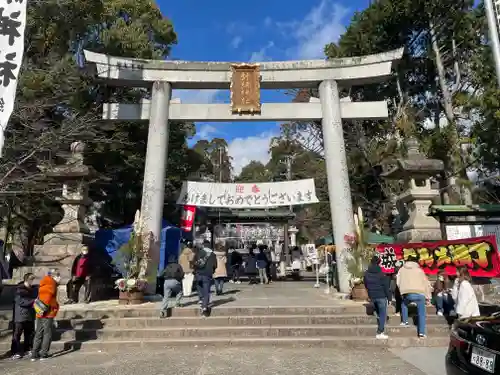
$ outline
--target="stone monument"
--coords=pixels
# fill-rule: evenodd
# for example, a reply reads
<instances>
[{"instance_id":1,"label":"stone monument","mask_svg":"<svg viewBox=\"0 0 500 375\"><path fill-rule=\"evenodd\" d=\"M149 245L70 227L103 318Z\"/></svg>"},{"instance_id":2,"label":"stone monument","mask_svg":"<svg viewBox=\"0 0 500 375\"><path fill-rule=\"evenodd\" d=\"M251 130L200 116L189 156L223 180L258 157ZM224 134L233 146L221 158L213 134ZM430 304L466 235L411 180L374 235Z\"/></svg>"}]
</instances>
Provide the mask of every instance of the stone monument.
<instances>
[{"instance_id":1,"label":"stone monument","mask_svg":"<svg viewBox=\"0 0 500 375\"><path fill-rule=\"evenodd\" d=\"M297 234L299 231L295 226L291 226L288 231L290 236L290 245L292 248L296 246L297 246L296 239Z\"/></svg>"},{"instance_id":2,"label":"stone monument","mask_svg":"<svg viewBox=\"0 0 500 375\"><path fill-rule=\"evenodd\" d=\"M85 145L80 142L73 142L70 147L71 153L64 165L49 168L39 167L48 177L61 182L63 186L61 197L57 198L64 212L63 217L53 228L53 232L44 236L44 245L35 245L33 256L28 262L27 266L16 269L13 276L15 280L22 280L23 275L28 272L33 273L38 280L46 274L49 269L56 268L61 272L62 279L61 284L66 284L71 275L71 267L75 256L79 254L83 245L90 245L92 240L89 229L85 222L86 211L92 202L88 197L88 180L93 173L92 169L83 163Z\"/></svg>"},{"instance_id":3,"label":"stone monument","mask_svg":"<svg viewBox=\"0 0 500 375\"><path fill-rule=\"evenodd\" d=\"M435 219L427 215L429 207L435 199L439 197L439 190L431 188L431 178L444 170L444 164L441 160L429 159L420 153L418 141L414 138L409 138L406 143L408 151L407 158L395 160L395 164L386 172L382 174L382 177L392 180L402 180L404 184L404 192L397 197L398 205L401 216L408 216L406 221L402 227L402 231L396 235L398 242L418 242L440 240L442 236L439 222ZM403 206L408 210L407 215L405 215L400 211Z\"/></svg>"}]
</instances>

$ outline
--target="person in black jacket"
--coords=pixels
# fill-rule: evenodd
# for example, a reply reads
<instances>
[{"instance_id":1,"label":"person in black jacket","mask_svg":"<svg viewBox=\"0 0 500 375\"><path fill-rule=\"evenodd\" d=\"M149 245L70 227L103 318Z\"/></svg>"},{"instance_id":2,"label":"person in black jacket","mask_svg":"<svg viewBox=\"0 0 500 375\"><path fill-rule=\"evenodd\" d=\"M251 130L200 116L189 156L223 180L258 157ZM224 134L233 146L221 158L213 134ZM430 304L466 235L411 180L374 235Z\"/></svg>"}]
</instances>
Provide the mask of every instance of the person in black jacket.
<instances>
[{"instance_id":1,"label":"person in black jacket","mask_svg":"<svg viewBox=\"0 0 500 375\"><path fill-rule=\"evenodd\" d=\"M28 355L31 350L33 343L35 324L35 311L33 306L34 302L37 297L37 291L33 286L35 278L33 274L28 273L24 275L24 281L17 286L15 294L13 314L14 326L11 349L11 354L13 359L19 359L24 355ZM21 337L24 333L24 342L22 347L21 345Z\"/></svg>"},{"instance_id":2,"label":"person in black jacket","mask_svg":"<svg viewBox=\"0 0 500 375\"><path fill-rule=\"evenodd\" d=\"M213 280L213 274L217 267L217 258L210 246L210 241L204 241L203 248L198 249L193 260L193 267L195 275L197 290L200 301L202 315L206 317L210 316L209 302L210 304L210 290Z\"/></svg>"},{"instance_id":3,"label":"person in black jacket","mask_svg":"<svg viewBox=\"0 0 500 375\"><path fill-rule=\"evenodd\" d=\"M230 254L231 275L232 279L228 282L232 283L241 284L240 277L241 268L243 263L243 258L241 254L235 249L234 248Z\"/></svg>"},{"instance_id":4,"label":"person in black jacket","mask_svg":"<svg viewBox=\"0 0 500 375\"><path fill-rule=\"evenodd\" d=\"M378 326L376 337L378 339L386 339L389 337L384 333L387 316L388 302L392 299L390 285L390 278L384 274L379 264L379 256L374 256L371 260L370 265L365 273L364 279L364 283L368 293L368 295L374 306L376 314L377 314Z\"/></svg>"},{"instance_id":5,"label":"person in black jacket","mask_svg":"<svg viewBox=\"0 0 500 375\"><path fill-rule=\"evenodd\" d=\"M399 261L394 268L394 272L391 275L391 290L393 294L394 300L395 311L396 315L400 315L401 313L402 297L398 286L397 285L397 275L399 271L402 266L402 262Z\"/></svg>"},{"instance_id":6,"label":"person in black jacket","mask_svg":"<svg viewBox=\"0 0 500 375\"><path fill-rule=\"evenodd\" d=\"M166 267L159 276L164 278L164 294L163 299L160 310L160 317L163 318L170 316L172 311L172 308L169 303L172 296L175 295L176 297L174 308L180 306L180 302L182 298L183 294L182 289L182 281L184 277L184 272L182 268L175 257L170 257Z\"/></svg>"}]
</instances>

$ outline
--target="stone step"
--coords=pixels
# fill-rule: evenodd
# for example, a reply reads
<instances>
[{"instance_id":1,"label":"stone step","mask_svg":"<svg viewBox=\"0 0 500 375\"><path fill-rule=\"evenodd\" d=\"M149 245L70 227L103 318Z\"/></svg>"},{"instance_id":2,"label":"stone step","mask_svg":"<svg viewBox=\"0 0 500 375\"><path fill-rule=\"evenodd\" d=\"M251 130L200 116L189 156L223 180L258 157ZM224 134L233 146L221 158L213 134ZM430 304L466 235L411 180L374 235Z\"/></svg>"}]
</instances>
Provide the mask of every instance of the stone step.
<instances>
[{"instance_id":1,"label":"stone step","mask_svg":"<svg viewBox=\"0 0 500 375\"><path fill-rule=\"evenodd\" d=\"M355 325L371 325L376 324L376 320L375 316L359 315L265 315L263 316L213 316L208 319L201 319L198 317L172 317L167 319L153 318L130 318L108 319L88 319L90 320L78 319L58 320L58 327L62 329L91 329L114 328L139 329L146 328L177 327L201 327L224 326L228 327L235 326L263 326L286 325ZM444 326L447 323L445 318L434 315L428 315L426 318L428 325L437 324ZM2 320L0 323L0 329L7 329L11 323L7 320ZM390 324L396 324L400 322L400 316L390 316ZM409 321L413 323L414 318Z\"/></svg>"},{"instance_id":2,"label":"stone step","mask_svg":"<svg viewBox=\"0 0 500 375\"><path fill-rule=\"evenodd\" d=\"M449 336L428 337L424 339L413 337L391 337L387 340L378 340L374 336L370 337L327 337L321 336L319 337L246 337L240 338L222 337L188 338L148 340L130 340L122 341L100 340L82 341L74 340L53 342L51 349L53 353L64 351L79 350L95 352L100 351L114 351L135 350L141 348L153 350L184 347L197 348L216 348L239 347L245 348L252 347L263 347L299 348L310 347L343 348L354 348L377 347L387 348L422 347L441 347L449 345ZM0 352L7 352L10 348L10 342L0 342Z\"/></svg>"},{"instance_id":3,"label":"stone step","mask_svg":"<svg viewBox=\"0 0 500 375\"><path fill-rule=\"evenodd\" d=\"M362 325L303 325L301 326L251 326L229 327L225 326L213 327L172 327L132 329L94 329L60 330L54 331L54 340L66 340L87 341L91 340L116 341L169 339L188 338L205 338L226 337L235 338L254 337L258 338L267 337L316 337L321 336L344 337L373 337L376 331L376 326ZM401 337L416 337L417 333L415 327L403 327L393 325L386 327L386 334ZM449 336L449 327L445 325L433 325L426 328L430 337Z\"/></svg>"},{"instance_id":4,"label":"stone step","mask_svg":"<svg viewBox=\"0 0 500 375\"><path fill-rule=\"evenodd\" d=\"M371 315L373 311L369 305L365 306L361 304L352 304L354 305L305 307L296 306L286 307L282 306L278 307L230 307L218 306L213 308L212 312L212 316L234 316L295 315L329 315L348 314ZM58 315L58 319L100 319L123 318L154 318L158 316L158 307L153 304L147 304L147 306L130 307L118 306L114 309L95 309L90 306L84 307L63 307ZM192 306L173 309L173 317L188 317L199 316L199 308ZM4 310L0 312L0 319L11 319L12 310ZM427 309L427 315L434 315L436 309L430 305ZM410 307L410 315L415 315L416 309ZM391 308L389 312L395 311Z\"/></svg>"}]
</instances>

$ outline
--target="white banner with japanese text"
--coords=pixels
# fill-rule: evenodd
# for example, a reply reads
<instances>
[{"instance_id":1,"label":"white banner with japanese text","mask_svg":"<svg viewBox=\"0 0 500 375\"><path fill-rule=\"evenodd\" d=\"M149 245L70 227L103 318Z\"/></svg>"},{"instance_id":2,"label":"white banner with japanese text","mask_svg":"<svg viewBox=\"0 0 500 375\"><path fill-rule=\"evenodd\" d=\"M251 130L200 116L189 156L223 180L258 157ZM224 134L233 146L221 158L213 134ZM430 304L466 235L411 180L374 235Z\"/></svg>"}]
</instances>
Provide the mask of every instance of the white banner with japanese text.
<instances>
[{"instance_id":1,"label":"white banner with japanese text","mask_svg":"<svg viewBox=\"0 0 500 375\"><path fill-rule=\"evenodd\" d=\"M302 245L302 250L303 252L312 264L319 264L318 252L316 248L315 244L304 244L306 245Z\"/></svg>"},{"instance_id":2,"label":"white banner with japanese text","mask_svg":"<svg viewBox=\"0 0 500 375\"><path fill-rule=\"evenodd\" d=\"M319 202L316 195L314 179L304 179L304 180L264 183L222 183L202 182L184 181L182 189L177 204L207 207L240 208L267 208L283 206L310 204Z\"/></svg>"},{"instance_id":3,"label":"white banner with japanese text","mask_svg":"<svg viewBox=\"0 0 500 375\"><path fill-rule=\"evenodd\" d=\"M24 35L26 23L26 18L27 0L3 0L0 9L0 111L0 157L2 153L4 142L4 133L11 115L13 111L19 73L23 57L24 47Z\"/></svg>"}]
</instances>

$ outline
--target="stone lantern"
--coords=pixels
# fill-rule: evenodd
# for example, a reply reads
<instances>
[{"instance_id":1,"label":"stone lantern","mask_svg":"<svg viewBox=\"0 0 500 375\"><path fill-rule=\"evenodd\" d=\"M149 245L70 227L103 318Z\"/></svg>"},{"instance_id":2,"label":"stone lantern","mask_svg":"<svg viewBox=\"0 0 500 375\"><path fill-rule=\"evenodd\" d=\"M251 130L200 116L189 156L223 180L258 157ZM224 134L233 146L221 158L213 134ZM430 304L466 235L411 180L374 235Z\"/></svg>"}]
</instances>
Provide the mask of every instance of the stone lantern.
<instances>
[{"instance_id":1,"label":"stone lantern","mask_svg":"<svg viewBox=\"0 0 500 375\"><path fill-rule=\"evenodd\" d=\"M88 195L88 180L91 176L93 171L83 163L85 144L80 142L73 142L70 147L71 153L67 160L66 164L54 167L45 171L48 177L61 181L63 188L61 197L57 198L64 212L63 218L53 228L53 233L47 235L44 239L44 244L72 244L85 242L85 238L90 232L85 220L87 209L92 203Z\"/></svg>"},{"instance_id":2,"label":"stone lantern","mask_svg":"<svg viewBox=\"0 0 500 375\"><path fill-rule=\"evenodd\" d=\"M397 197L397 202L400 207L403 206L407 208L407 219L402 227L402 231L395 236L399 242L417 242L441 240L441 231L439 222L435 219L427 215L430 205L434 203L433 201L439 197L439 189L434 189L431 185L431 178L444 170L444 164L441 160L433 159L429 159L424 155L420 153L418 141L414 138L409 138L406 143L408 151L407 158L396 160L388 171L382 174L382 177L391 180L399 180L403 182L404 186L404 190L402 194Z\"/></svg>"},{"instance_id":3,"label":"stone lantern","mask_svg":"<svg viewBox=\"0 0 500 375\"><path fill-rule=\"evenodd\" d=\"M61 197L57 198L64 212L63 217L53 228L53 232L44 236L44 245L35 245L33 256L29 266L21 267L15 270L13 278L17 280L22 280L22 276L27 272L33 273L38 279L44 276L49 269L54 268L60 271L63 285L69 280L71 273L71 267L74 259L81 251L82 246L91 244L92 240L89 229L85 222L86 209L92 202L88 196L88 181L94 173L92 169L83 163L85 145L80 142L73 142L70 148L71 153L68 157L65 164L53 167L38 167L45 173L48 178L62 182L62 192Z\"/></svg>"},{"instance_id":4,"label":"stone lantern","mask_svg":"<svg viewBox=\"0 0 500 375\"><path fill-rule=\"evenodd\" d=\"M292 248L296 246L297 246L296 236L299 231L295 226L291 226L288 230L288 232L290 236L290 245Z\"/></svg>"}]
</instances>

